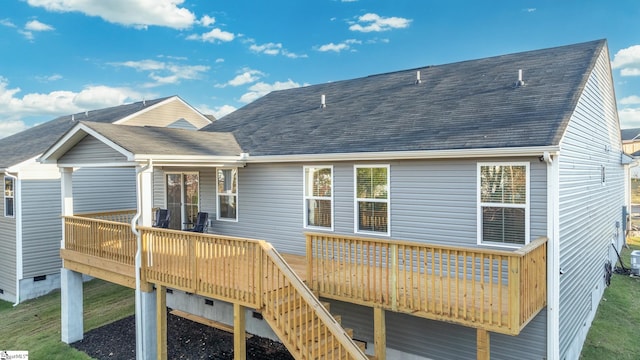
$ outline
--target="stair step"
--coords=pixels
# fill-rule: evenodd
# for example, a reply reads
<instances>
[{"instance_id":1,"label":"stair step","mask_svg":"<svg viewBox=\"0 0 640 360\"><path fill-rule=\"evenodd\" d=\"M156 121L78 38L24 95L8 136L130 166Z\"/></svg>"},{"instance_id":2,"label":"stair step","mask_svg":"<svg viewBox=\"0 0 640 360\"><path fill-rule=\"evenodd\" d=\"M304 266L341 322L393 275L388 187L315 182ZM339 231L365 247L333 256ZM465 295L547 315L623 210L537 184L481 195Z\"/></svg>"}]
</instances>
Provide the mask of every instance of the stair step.
<instances>
[{"instance_id":1,"label":"stair step","mask_svg":"<svg viewBox=\"0 0 640 360\"><path fill-rule=\"evenodd\" d=\"M359 347L361 351L365 352L366 348L366 342L353 339L351 340Z\"/></svg>"}]
</instances>

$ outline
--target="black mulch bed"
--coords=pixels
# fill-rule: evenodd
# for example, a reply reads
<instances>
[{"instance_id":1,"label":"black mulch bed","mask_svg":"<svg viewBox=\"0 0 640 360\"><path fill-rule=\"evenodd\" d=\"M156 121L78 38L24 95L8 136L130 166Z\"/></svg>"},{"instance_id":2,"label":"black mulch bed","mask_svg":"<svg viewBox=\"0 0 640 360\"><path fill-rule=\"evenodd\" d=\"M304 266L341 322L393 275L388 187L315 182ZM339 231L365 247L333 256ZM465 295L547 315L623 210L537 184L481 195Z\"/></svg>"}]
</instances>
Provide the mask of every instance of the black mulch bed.
<instances>
[{"instance_id":1,"label":"black mulch bed","mask_svg":"<svg viewBox=\"0 0 640 360\"><path fill-rule=\"evenodd\" d=\"M168 313L167 322L168 359L214 359L219 360L233 359L233 334L188 320ZM135 317L131 316L85 333L83 340L73 343L71 346L98 360L135 360ZM248 360L294 360L284 345L266 338L253 336L247 340L246 349Z\"/></svg>"}]
</instances>

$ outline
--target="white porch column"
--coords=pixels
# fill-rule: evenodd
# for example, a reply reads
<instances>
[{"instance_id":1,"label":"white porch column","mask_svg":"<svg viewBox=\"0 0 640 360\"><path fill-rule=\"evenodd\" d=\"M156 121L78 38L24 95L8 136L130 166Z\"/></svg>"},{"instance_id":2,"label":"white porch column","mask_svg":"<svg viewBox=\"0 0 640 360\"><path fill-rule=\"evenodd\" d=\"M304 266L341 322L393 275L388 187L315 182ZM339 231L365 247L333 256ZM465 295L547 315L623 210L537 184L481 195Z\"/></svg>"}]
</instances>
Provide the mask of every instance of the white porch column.
<instances>
[{"instance_id":1,"label":"white porch column","mask_svg":"<svg viewBox=\"0 0 640 360\"><path fill-rule=\"evenodd\" d=\"M63 268L61 270L61 340L68 344L81 340L83 337L83 274ZM73 203L72 182L73 168L61 168L61 189L62 211L62 216L69 216L73 215ZM62 221L62 231L61 248L65 248L65 241L64 218Z\"/></svg>"},{"instance_id":2,"label":"white porch column","mask_svg":"<svg viewBox=\"0 0 640 360\"><path fill-rule=\"evenodd\" d=\"M140 286L141 256L137 253L136 258L137 283L136 290L136 359L147 359L152 360L157 358L157 309L156 296L154 292L145 292L141 291ZM153 168L151 164L144 166L138 166L136 169L137 177L136 181L138 201L138 212L140 216L138 219L138 225L150 227L152 223L153 191ZM140 233L138 244L143 244Z\"/></svg>"}]
</instances>

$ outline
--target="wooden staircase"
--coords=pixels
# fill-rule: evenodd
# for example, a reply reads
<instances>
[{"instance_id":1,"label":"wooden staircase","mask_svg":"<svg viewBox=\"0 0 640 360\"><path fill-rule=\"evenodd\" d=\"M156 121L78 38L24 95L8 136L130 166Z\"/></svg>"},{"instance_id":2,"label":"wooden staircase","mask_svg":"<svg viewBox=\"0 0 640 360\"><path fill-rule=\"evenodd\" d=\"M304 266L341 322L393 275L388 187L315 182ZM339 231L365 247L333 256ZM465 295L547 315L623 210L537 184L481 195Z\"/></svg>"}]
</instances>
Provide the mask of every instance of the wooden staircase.
<instances>
[{"instance_id":1,"label":"wooden staircase","mask_svg":"<svg viewBox=\"0 0 640 360\"><path fill-rule=\"evenodd\" d=\"M278 276L269 276L270 282L264 285L267 290L262 297L262 311L263 317L295 359L302 360L369 360L362 349L352 340L353 330L344 330L340 323L341 318L332 316L328 310L328 303L323 304L317 297L293 271L277 252L271 250L267 247L263 261L266 266L265 273L272 274L276 271Z\"/></svg>"},{"instance_id":2,"label":"wooden staircase","mask_svg":"<svg viewBox=\"0 0 640 360\"><path fill-rule=\"evenodd\" d=\"M332 338L329 327L318 326L323 322L312 307L305 306L306 302L299 293L289 288L284 288L276 291L273 297L272 311L263 311L263 316L283 342L293 356L297 359L352 359L356 358L341 348L341 344L334 338ZM342 331L341 335L345 336L355 344L360 351L364 354L366 343L359 341L353 340L353 329L347 328L342 328L340 315L331 315L332 325L338 325ZM326 302L319 302L324 312L329 313L330 303ZM369 360L375 358L367 356ZM283 322L278 319L285 319Z\"/></svg>"}]
</instances>

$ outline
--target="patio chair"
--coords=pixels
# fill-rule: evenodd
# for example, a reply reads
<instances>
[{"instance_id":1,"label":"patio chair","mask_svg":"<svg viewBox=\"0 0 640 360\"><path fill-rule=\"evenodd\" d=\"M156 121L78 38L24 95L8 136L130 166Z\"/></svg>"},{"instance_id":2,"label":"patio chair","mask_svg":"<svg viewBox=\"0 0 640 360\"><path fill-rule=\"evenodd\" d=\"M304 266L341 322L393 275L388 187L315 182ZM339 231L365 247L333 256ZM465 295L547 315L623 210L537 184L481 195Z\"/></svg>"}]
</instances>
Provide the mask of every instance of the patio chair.
<instances>
[{"instance_id":1,"label":"patio chair","mask_svg":"<svg viewBox=\"0 0 640 360\"><path fill-rule=\"evenodd\" d=\"M156 212L156 218L153 227L163 228L167 228L169 227L170 217L170 211L167 209L158 209Z\"/></svg>"},{"instance_id":2,"label":"patio chair","mask_svg":"<svg viewBox=\"0 0 640 360\"><path fill-rule=\"evenodd\" d=\"M202 233L206 232L208 227L208 216L209 216L208 212L198 212L196 222L195 224L191 223L185 223L185 226L186 225L190 224L194 226L191 228L186 228L185 231L197 232Z\"/></svg>"}]
</instances>

